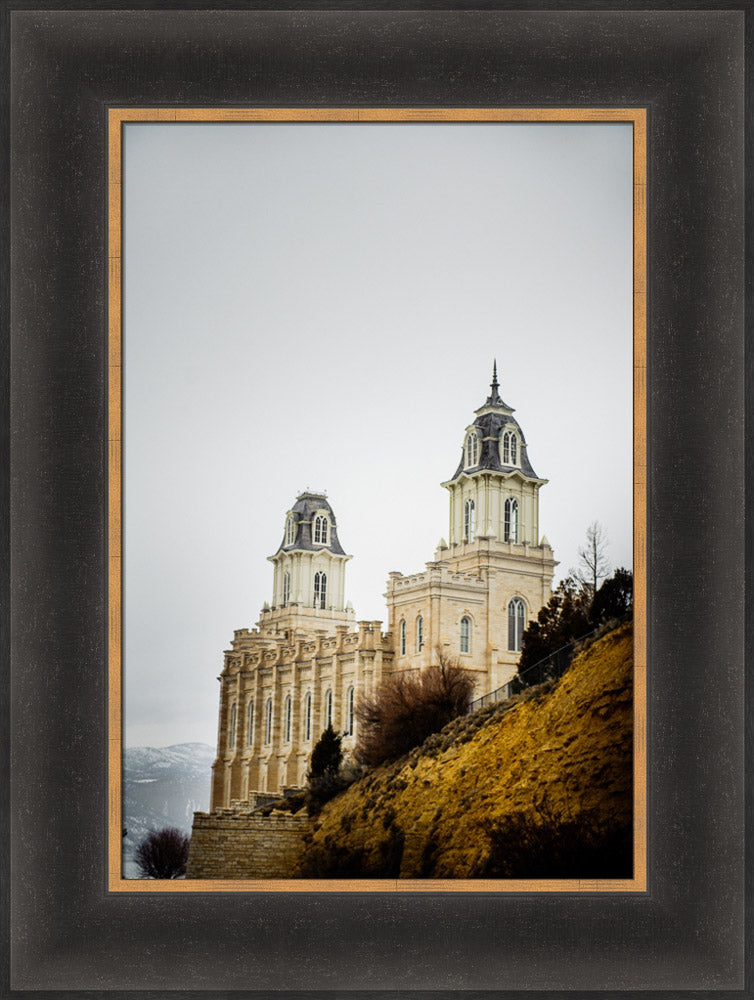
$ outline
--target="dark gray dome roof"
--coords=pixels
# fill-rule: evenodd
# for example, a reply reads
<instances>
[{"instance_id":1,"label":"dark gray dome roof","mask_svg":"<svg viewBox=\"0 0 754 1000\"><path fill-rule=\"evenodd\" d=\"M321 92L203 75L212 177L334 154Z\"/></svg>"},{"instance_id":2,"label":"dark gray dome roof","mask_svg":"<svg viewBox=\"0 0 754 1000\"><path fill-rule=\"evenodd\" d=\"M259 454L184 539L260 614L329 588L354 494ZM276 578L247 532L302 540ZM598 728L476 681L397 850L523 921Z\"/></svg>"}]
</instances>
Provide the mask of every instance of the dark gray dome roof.
<instances>
[{"instance_id":1,"label":"dark gray dome roof","mask_svg":"<svg viewBox=\"0 0 754 1000\"><path fill-rule=\"evenodd\" d=\"M526 476L532 478L538 478L529 461L526 442L519 424L512 416L513 409L506 404L499 395L496 367L496 362L493 367L493 377L490 394L483 405L476 411L477 415L472 425L478 429L480 440L479 464L465 469L465 458L463 445L460 464L451 478L452 482L463 472L470 474L480 471L492 471L508 473L518 470ZM503 465L500 460L499 440L504 429L514 429L519 437L520 463L514 466Z\"/></svg>"},{"instance_id":2,"label":"dark gray dome roof","mask_svg":"<svg viewBox=\"0 0 754 1000\"><path fill-rule=\"evenodd\" d=\"M325 495L311 492L305 492L299 495L290 512L296 520L296 530L293 542L289 545L285 545L285 534L277 552L298 550L313 551L325 550L337 555L346 555L338 539L336 522L334 513ZM329 518L330 526L328 544L313 543L313 519L318 512L325 512Z\"/></svg>"}]
</instances>

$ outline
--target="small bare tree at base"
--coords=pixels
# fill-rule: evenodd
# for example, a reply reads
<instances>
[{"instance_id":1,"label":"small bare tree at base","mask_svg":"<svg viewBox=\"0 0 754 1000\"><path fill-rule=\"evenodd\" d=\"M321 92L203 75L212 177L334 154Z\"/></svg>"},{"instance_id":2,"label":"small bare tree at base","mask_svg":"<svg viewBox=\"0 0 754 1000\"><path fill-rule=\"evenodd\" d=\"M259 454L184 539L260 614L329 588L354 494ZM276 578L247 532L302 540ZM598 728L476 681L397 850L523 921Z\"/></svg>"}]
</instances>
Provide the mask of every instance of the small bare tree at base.
<instances>
[{"instance_id":1,"label":"small bare tree at base","mask_svg":"<svg viewBox=\"0 0 754 1000\"><path fill-rule=\"evenodd\" d=\"M356 712L359 725L355 756L358 762L370 766L376 766L386 761L396 759L422 743L425 739L468 710L474 685L473 676L438 649L437 663L420 672L405 672L389 676L382 681L373 696L360 699Z\"/></svg>"},{"instance_id":2,"label":"small bare tree at base","mask_svg":"<svg viewBox=\"0 0 754 1000\"><path fill-rule=\"evenodd\" d=\"M190 837L178 828L167 827L158 831L150 830L135 852L135 861L143 877L155 879L174 879L185 876L189 852Z\"/></svg>"}]
</instances>

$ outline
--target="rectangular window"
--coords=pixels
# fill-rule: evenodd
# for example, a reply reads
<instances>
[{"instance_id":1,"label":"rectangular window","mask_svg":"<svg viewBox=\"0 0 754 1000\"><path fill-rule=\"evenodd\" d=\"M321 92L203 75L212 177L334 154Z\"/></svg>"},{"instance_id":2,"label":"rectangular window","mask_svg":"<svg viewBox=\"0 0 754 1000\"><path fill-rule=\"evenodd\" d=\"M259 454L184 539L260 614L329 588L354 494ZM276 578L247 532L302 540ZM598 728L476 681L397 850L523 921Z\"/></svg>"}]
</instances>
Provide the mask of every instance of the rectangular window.
<instances>
[{"instance_id":1,"label":"rectangular window","mask_svg":"<svg viewBox=\"0 0 754 1000\"><path fill-rule=\"evenodd\" d=\"M470 653L470 620L464 616L461 621L460 648L460 653Z\"/></svg>"}]
</instances>

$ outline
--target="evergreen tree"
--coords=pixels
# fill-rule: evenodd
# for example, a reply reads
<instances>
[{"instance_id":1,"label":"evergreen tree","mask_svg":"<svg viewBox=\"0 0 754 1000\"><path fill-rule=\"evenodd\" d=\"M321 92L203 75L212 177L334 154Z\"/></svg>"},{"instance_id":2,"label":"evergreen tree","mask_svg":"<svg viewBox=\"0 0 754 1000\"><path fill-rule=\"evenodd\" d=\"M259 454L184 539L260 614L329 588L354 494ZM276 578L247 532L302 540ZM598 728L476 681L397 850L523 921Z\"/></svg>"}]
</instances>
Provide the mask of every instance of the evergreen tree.
<instances>
[{"instance_id":1,"label":"evergreen tree","mask_svg":"<svg viewBox=\"0 0 754 1000\"><path fill-rule=\"evenodd\" d=\"M346 787L348 782L341 777L341 767L343 756L341 745L341 737L337 735L330 724L323 732L312 752L309 771L307 777L308 788L307 793L307 809L310 815L318 813L323 805Z\"/></svg>"},{"instance_id":2,"label":"evergreen tree","mask_svg":"<svg viewBox=\"0 0 754 1000\"><path fill-rule=\"evenodd\" d=\"M341 745L341 737L337 735L330 724L323 732L312 753L308 780L311 784L312 779L337 776L342 762L343 756Z\"/></svg>"},{"instance_id":3,"label":"evergreen tree","mask_svg":"<svg viewBox=\"0 0 754 1000\"><path fill-rule=\"evenodd\" d=\"M620 618L632 608L633 602L633 573L623 568L617 568L611 578L604 581L595 596L591 611L591 617L595 625L612 618Z\"/></svg>"},{"instance_id":4,"label":"evergreen tree","mask_svg":"<svg viewBox=\"0 0 754 1000\"><path fill-rule=\"evenodd\" d=\"M536 621L530 623L522 636L522 650L518 666L518 672L513 682L514 691L540 683L548 679L561 676L570 663L573 653L572 645L574 641L586 636L602 623L612 618L620 618L631 609L633 601L633 576L630 571L620 568L593 593L593 582L581 583L572 576L566 577L558 586L547 603L540 611Z\"/></svg>"},{"instance_id":5,"label":"evergreen tree","mask_svg":"<svg viewBox=\"0 0 754 1000\"><path fill-rule=\"evenodd\" d=\"M519 675L517 679L524 687L540 683L557 673L561 664L539 663L576 639L587 634L593 628L590 617L591 594L587 588L580 586L570 575L560 583L545 606L540 611L536 621L530 623L523 634L521 654L518 667Z\"/></svg>"}]
</instances>

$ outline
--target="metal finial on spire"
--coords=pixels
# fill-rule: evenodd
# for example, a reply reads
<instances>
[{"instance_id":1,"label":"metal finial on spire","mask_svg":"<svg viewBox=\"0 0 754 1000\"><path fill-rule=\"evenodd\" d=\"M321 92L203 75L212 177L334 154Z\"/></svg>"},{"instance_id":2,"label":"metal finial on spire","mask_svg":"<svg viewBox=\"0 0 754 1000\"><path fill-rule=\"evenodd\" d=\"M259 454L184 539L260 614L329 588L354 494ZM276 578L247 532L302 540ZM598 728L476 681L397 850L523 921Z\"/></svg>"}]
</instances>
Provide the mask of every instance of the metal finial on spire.
<instances>
[{"instance_id":1,"label":"metal finial on spire","mask_svg":"<svg viewBox=\"0 0 754 1000\"><path fill-rule=\"evenodd\" d=\"M498 410L502 408L511 414L515 411L506 404L499 394L499 386L497 374L497 364L496 359L493 359L493 366L492 381L490 387L491 391L482 407L475 411L478 414L488 407L492 407Z\"/></svg>"}]
</instances>

